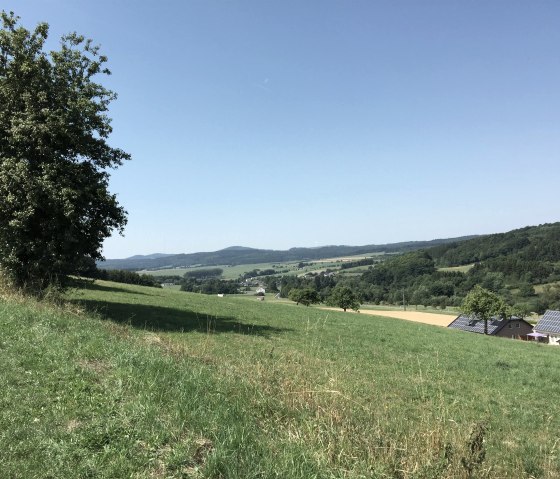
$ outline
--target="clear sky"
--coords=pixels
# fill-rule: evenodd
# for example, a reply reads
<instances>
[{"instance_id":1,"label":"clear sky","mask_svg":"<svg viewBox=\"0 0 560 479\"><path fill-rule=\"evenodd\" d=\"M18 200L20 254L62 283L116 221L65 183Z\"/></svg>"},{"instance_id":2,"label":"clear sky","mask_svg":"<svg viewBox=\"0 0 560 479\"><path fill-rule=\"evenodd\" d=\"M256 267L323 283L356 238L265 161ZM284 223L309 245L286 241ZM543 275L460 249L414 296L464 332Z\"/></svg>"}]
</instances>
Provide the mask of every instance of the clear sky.
<instances>
[{"instance_id":1,"label":"clear sky","mask_svg":"<svg viewBox=\"0 0 560 479\"><path fill-rule=\"evenodd\" d=\"M114 236L106 241L103 254L110 259L138 254L210 251L233 245L278 249L333 244L361 245L497 232L560 220L560 2L532 0L455 1L301 0L178 0L168 1L2 0L0 8L15 11L29 29L41 20L50 23L53 48L60 35L74 30L93 39L107 56L113 75L99 80L120 95L111 108L114 132L109 143L132 154L133 159L112 173L111 190L130 214L124 237Z\"/></svg>"}]
</instances>

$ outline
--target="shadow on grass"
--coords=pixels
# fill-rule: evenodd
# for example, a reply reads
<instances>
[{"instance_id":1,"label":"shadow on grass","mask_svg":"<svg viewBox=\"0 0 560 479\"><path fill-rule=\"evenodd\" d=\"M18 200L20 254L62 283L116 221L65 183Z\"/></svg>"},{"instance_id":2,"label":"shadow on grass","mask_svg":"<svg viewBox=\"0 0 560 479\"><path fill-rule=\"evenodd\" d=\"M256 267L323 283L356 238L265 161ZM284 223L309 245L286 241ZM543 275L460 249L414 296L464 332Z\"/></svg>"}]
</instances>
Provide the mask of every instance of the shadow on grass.
<instances>
[{"instance_id":1,"label":"shadow on grass","mask_svg":"<svg viewBox=\"0 0 560 479\"><path fill-rule=\"evenodd\" d=\"M245 324L232 317L212 316L201 314L188 310L149 305L87 300L81 299L72 301L99 315L103 318L122 324L127 324L140 329L164 332L186 332L195 331L205 333L234 333L259 336L267 338L272 335L292 331L286 328L281 328L265 325Z\"/></svg>"},{"instance_id":2,"label":"shadow on grass","mask_svg":"<svg viewBox=\"0 0 560 479\"><path fill-rule=\"evenodd\" d=\"M80 290L80 289L98 291L106 292L123 293L138 295L150 295L147 293L135 290L133 291L123 288L119 287L109 286L102 285L92 280L82 279L76 279L71 281L69 285L71 287ZM154 288L154 292L157 292L158 288Z\"/></svg>"}]
</instances>

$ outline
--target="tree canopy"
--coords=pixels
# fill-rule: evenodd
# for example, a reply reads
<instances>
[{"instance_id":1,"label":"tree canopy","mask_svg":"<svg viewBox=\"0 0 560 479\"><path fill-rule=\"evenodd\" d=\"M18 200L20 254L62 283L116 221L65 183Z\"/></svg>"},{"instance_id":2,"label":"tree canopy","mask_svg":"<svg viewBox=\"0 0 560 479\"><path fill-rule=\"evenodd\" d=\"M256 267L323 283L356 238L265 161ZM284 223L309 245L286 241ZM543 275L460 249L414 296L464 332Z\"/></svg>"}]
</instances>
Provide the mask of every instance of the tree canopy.
<instances>
[{"instance_id":1,"label":"tree canopy","mask_svg":"<svg viewBox=\"0 0 560 479\"><path fill-rule=\"evenodd\" d=\"M467 295L463 301L462 308L463 313L473 316L477 319L484 321L484 334L488 334L488 321L494 316L506 317L509 312L509 308L502 298L496 294L478 285L476 285Z\"/></svg>"},{"instance_id":2,"label":"tree canopy","mask_svg":"<svg viewBox=\"0 0 560 479\"><path fill-rule=\"evenodd\" d=\"M359 308L361 303L359 298L350 287L342 284L338 284L338 285L334 287L328 299L328 303L329 305L342 308L345 312L349 308L357 311Z\"/></svg>"},{"instance_id":3,"label":"tree canopy","mask_svg":"<svg viewBox=\"0 0 560 479\"><path fill-rule=\"evenodd\" d=\"M44 52L49 29L47 23L40 23L32 32L19 25L19 16L1 11L0 18L0 196L0 268L16 285L40 289L52 282L60 282L67 274L77 272L81 264L101 258L101 242L115 230L121 233L126 221L126 212L108 190L108 169L117 167L131 157L122 150L108 146L107 140L112 130L107 111L116 94L95 81L96 76L111 74L104 66L107 59L91 41L75 33L62 37L59 51Z\"/></svg>"},{"instance_id":4,"label":"tree canopy","mask_svg":"<svg viewBox=\"0 0 560 479\"><path fill-rule=\"evenodd\" d=\"M288 296L290 300L294 301L298 304L302 304L306 306L313 304L319 303L320 299L318 294L316 290L310 287L307 287L302 289L296 288L291 289Z\"/></svg>"}]
</instances>

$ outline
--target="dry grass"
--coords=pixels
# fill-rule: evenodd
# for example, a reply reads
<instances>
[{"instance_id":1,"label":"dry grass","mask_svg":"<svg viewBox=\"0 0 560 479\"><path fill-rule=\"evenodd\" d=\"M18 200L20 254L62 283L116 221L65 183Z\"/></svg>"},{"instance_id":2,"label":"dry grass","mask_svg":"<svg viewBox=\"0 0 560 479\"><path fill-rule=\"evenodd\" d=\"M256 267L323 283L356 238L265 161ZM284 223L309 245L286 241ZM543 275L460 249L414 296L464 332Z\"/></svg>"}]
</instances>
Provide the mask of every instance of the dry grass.
<instances>
[{"instance_id":1,"label":"dry grass","mask_svg":"<svg viewBox=\"0 0 560 479\"><path fill-rule=\"evenodd\" d=\"M414 311L379 310L372 310L362 309L358 313L368 315L385 317L399 319L426 324L444 327L446 327L458 316L455 314L450 314L430 313ZM340 311L340 308L322 307L320 309L335 311ZM347 313L357 313L354 311L348 310Z\"/></svg>"}]
</instances>

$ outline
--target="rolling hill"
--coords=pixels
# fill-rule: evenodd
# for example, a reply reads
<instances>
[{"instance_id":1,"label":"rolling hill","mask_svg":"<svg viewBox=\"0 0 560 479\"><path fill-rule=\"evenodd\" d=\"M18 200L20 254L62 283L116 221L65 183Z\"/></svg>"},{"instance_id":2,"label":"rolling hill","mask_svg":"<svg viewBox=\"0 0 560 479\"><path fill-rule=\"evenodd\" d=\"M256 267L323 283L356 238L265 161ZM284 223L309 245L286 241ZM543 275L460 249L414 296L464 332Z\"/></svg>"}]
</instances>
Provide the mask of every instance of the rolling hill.
<instances>
[{"instance_id":1,"label":"rolling hill","mask_svg":"<svg viewBox=\"0 0 560 479\"><path fill-rule=\"evenodd\" d=\"M412 241L378 245L351 246L339 245L324 246L312 248L298 247L287 250L277 250L257 249L239 246L235 246L212 252L201 252L188 254L135 256L124 259L108 259L97 264L102 269L149 270L192 266L196 265L205 266L253 264L261 263L310 260L351 255L382 253L399 253L421 249L449 243L458 243L475 237L475 235L455 238L445 239L437 239L429 241Z\"/></svg>"}]
</instances>

